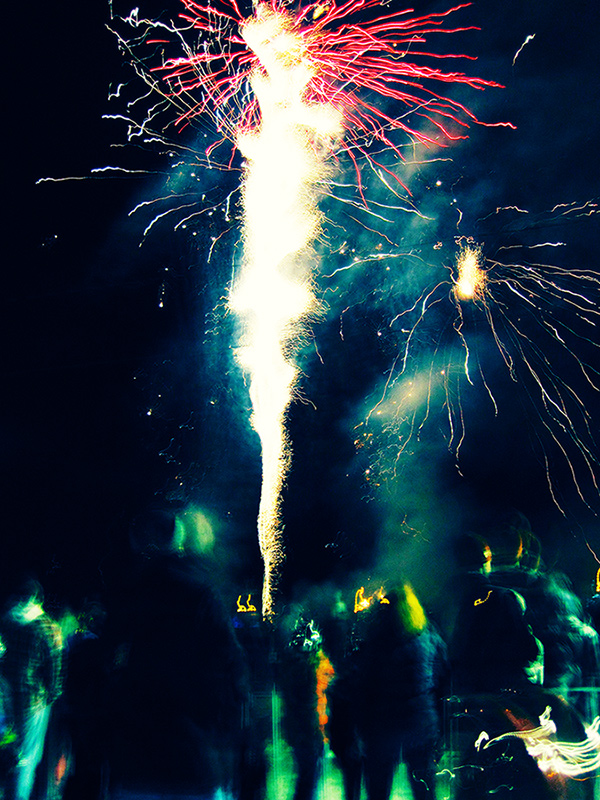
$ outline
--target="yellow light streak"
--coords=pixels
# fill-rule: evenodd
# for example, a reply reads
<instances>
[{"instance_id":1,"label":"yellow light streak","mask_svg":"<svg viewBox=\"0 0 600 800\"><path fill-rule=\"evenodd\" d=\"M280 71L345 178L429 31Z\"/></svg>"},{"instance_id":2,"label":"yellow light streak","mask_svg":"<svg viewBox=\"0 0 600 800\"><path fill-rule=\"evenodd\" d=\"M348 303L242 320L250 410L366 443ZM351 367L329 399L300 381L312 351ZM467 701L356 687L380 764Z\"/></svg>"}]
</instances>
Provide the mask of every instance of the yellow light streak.
<instances>
[{"instance_id":1,"label":"yellow light streak","mask_svg":"<svg viewBox=\"0 0 600 800\"><path fill-rule=\"evenodd\" d=\"M476 606L484 604L489 598L492 593L492 590L489 590L486 597L484 598L479 598L474 601L474 606Z\"/></svg>"},{"instance_id":2,"label":"yellow light streak","mask_svg":"<svg viewBox=\"0 0 600 800\"><path fill-rule=\"evenodd\" d=\"M370 607L374 600L376 600L380 603L385 604L389 604L389 600L385 596L384 591L384 587L382 586L369 596L365 598L365 587L361 585L355 594L354 609L354 613L358 613Z\"/></svg>"},{"instance_id":3,"label":"yellow light streak","mask_svg":"<svg viewBox=\"0 0 600 800\"><path fill-rule=\"evenodd\" d=\"M254 612L257 610L255 605L252 604L251 599L251 594L249 594L245 604L242 603L241 600L242 595L239 595L236 602L237 604L237 612L241 613L250 612Z\"/></svg>"}]
</instances>

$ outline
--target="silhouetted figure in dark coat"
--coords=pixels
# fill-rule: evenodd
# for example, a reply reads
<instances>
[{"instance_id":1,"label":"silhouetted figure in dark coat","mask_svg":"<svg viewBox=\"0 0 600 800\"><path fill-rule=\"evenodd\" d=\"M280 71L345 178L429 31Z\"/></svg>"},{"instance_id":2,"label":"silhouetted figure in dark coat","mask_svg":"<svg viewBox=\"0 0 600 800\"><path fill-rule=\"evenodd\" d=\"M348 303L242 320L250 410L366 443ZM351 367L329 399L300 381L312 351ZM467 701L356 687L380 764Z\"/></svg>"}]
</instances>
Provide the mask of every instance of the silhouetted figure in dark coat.
<instances>
[{"instance_id":1,"label":"silhouetted figure in dark coat","mask_svg":"<svg viewBox=\"0 0 600 800\"><path fill-rule=\"evenodd\" d=\"M530 686L532 675L543 657L543 650L524 619L524 603L521 597L512 590L481 583L476 596L466 600L457 620L450 647L453 675L453 690L458 693L496 692L502 689L522 689Z\"/></svg>"},{"instance_id":2,"label":"silhouetted figure in dark coat","mask_svg":"<svg viewBox=\"0 0 600 800\"><path fill-rule=\"evenodd\" d=\"M154 531L152 546L142 551L121 616L112 622L108 634L113 643L112 669L110 677L111 752L110 761L112 793L118 797L129 792L152 792L211 797L219 788L234 791L239 785L244 747L243 723L246 686L242 654L230 624L197 559L193 556L168 551L168 547L156 548L157 535ZM171 529L167 519L165 534L167 543Z\"/></svg>"},{"instance_id":3,"label":"silhouetted figure in dark coat","mask_svg":"<svg viewBox=\"0 0 600 800\"><path fill-rule=\"evenodd\" d=\"M67 639L65 646L65 660L66 664L64 690L61 699L61 721L69 741L71 757L62 800L97 799L101 797L106 777L106 743L110 722L107 712L107 661L102 631L105 619L105 610L99 602L91 601L85 603L78 620L78 627Z\"/></svg>"},{"instance_id":4,"label":"silhouetted figure in dark coat","mask_svg":"<svg viewBox=\"0 0 600 800\"><path fill-rule=\"evenodd\" d=\"M523 734L540 726L543 715L548 713L557 730L548 737L549 741L583 743L587 734L577 714L563 699L543 687L543 648L527 623L525 602L519 593L490 583L472 603L466 602L458 616L451 644L454 691L458 696L454 704L456 746L462 750L462 762L456 771L456 800L481 800L488 797L497 800L541 800L591 797L592 782L570 781L552 769L543 773L534 757L529 754Z\"/></svg>"},{"instance_id":5,"label":"silhouetted figure in dark coat","mask_svg":"<svg viewBox=\"0 0 600 800\"><path fill-rule=\"evenodd\" d=\"M524 619L544 649L543 686L561 694L590 722L600 712L592 691L600 685L600 639L596 631L589 625L581 602L574 592L571 583L563 573L556 571L549 572L543 568L540 544L525 516L519 512L513 511L501 517L490 533L491 557L488 576L491 585L515 590L525 601Z\"/></svg>"},{"instance_id":6,"label":"silhouetted figure in dark coat","mask_svg":"<svg viewBox=\"0 0 600 800\"><path fill-rule=\"evenodd\" d=\"M235 634L242 648L248 671L249 691L247 710L247 724L248 732L239 800L262 800L266 797L268 768L266 754L267 740L272 736L272 696L274 685L272 646L273 627L271 623L264 621L255 606L248 600L248 610L242 602L240 610L241 595L238 601L238 611L233 620Z\"/></svg>"},{"instance_id":7,"label":"silhouetted figure in dark coat","mask_svg":"<svg viewBox=\"0 0 600 800\"><path fill-rule=\"evenodd\" d=\"M358 800L363 773L369 800L389 800L395 771L401 760L406 763L410 783L415 800L435 797L435 758L441 735L441 704L447 688L448 668L445 644L434 626L427 621L423 610L410 586L405 586L387 595L371 609L361 612L362 631L333 684L330 693L330 743L343 771L346 800Z\"/></svg>"},{"instance_id":8,"label":"silhouetted figure in dark coat","mask_svg":"<svg viewBox=\"0 0 600 800\"><path fill-rule=\"evenodd\" d=\"M313 621L292 613L291 618L280 622L280 638L277 656L277 688L281 694L283 706L282 725L284 736L292 751L296 769L296 780L293 798L297 800L310 800L314 798L319 778L322 772L324 749L324 739L320 724L318 706L318 692L319 670L325 656L321 648L322 638ZM289 622L293 625L290 631Z\"/></svg>"},{"instance_id":9,"label":"silhouetted figure in dark coat","mask_svg":"<svg viewBox=\"0 0 600 800\"><path fill-rule=\"evenodd\" d=\"M0 637L0 797L9 797L8 793L12 783L18 761L18 754L17 737L12 702L12 695L9 684L4 677L2 672L5 647Z\"/></svg>"}]
</instances>

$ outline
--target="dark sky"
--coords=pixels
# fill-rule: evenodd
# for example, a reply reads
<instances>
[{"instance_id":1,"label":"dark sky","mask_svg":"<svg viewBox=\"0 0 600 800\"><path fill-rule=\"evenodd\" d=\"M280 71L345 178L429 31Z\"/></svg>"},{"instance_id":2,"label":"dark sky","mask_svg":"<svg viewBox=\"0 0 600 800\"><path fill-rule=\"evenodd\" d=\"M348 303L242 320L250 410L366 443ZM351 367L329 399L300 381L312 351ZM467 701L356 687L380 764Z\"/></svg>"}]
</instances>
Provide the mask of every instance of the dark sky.
<instances>
[{"instance_id":1,"label":"dark sky","mask_svg":"<svg viewBox=\"0 0 600 800\"><path fill-rule=\"evenodd\" d=\"M148 505L199 505L219 520L220 545L241 585L259 588L260 568L254 529L260 482L260 454L249 424L247 390L231 353L236 329L223 304L238 239L235 228L228 230L208 263L210 239L223 233L222 213L180 232L165 222L141 243L149 216L127 214L138 203L161 195L170 179L168 158L133 147L122 149L124 127L101 116L120 111L107 94L125 75L103 2L47 4L35 0L5 28L6 129L4 186L8 215L3 262L4 332L2 427L6 523L3 569L33 568L54 595L75 599L104 586L107 571L121 558L131 517ZM296 403L288 419L295 459L283 502L288 551L283 585L316 582L361 570L385 577L386 570L404 570L435 603L453 537L465 530L484 529L504 508L517 507L527 515L543 544L546 563L564 568L584 593L598 568L585 542L600 553L597 518L600 502L578 454L565 445L584 487L588 508L573 489L569 467L557 447L546 448L564 515L551 503L541 445L546 435L523 382L510 380L487 332L472 334L481 345L480 359L500 403L495 417L483 386L461 385L466 431L459 471L447 446L447 413L440 404L392 476L398 444L382 430L373 428L369 448L355 449L356 429L375 400L402 345L402 336L388 324L401 307L411 306L428 281L415 264L437 258L443 270L451 263L457 235L473 236L493 258L505 247L564 241L553 261L568 269L598 270L598 218L575 209L598 197L598 22L595 2L482 2L460 14L483 30L456 36L456 49L478 54L478 62L466 68L507 88L458 94L485 121L511 121L517 129L472 127L469 140L453 148L448 163L406 172L415 202L436 224L417 224L406 214L393 220L394 244L411 252L398 279L373 270L336 283L325 277L338 262L324 254L319 287L328 297L329 309L313 326L313 339L301 354L305 403ZM589 432L574 418L577 433L589 444L598 433L599 393L585 387L575 360L544 339L539 342L554 375L579 391L590 415ZM453 321L441 311L430 317L418 357L421 368L428 355ZM236 174L206 172L201 190L222 198L236 187ZM587 341L577 336L580 357L598 368L597 330L586 328ZM364 255L376 239L338 218L359 254ZM147 175L107 178L91 170L113 164L149 171ZM566 326L580 330L567 307L555 311ZM86 180L35 183L47 177L89 176Z\"/></svg>"}]
</instances>

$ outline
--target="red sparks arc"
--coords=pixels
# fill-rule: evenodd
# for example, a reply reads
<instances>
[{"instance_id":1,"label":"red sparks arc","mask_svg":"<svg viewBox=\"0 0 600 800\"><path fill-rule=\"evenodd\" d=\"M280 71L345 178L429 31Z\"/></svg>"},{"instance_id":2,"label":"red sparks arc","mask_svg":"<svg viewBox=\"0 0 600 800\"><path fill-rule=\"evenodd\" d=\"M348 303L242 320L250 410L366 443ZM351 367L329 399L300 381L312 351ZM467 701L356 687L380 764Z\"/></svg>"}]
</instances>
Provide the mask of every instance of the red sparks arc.
<instances>
[{"instance_id":1,"label":"red sparks arc","mask_svg":"<svg viewBox=\"0 0 600 800\"><path fill-rule=\"evenodd\" d=\"M406 9L364 19L372 9L381 7L380 0L349 0L337 6L334 0L323 0L291 8L281 0L257 3L251 17L244 17L235 0L217 0L214 4L204 5L192 0L181 0L187 11L179 16L187 26L177 32L186 52L184 56L169 58L152 71L162 71L173 101L184 101L185 109L177 119L184 124L208 111L216 118L221 132L230 140L260 124L260 108L249 87L250 75L265 68L240 35L245 24L266 14L275 14L285 21L286 29L301 41L301 59L311 65L313 75L306 89L304 100L307 104L331 103L342 113L346 131L344 147L349 151L354 147L362 151L365 142L376 140L402 155L388 137L392 130L401 130L414 140L426 145L443 145L445 141L466 138L457 131L480 122L472 111L456 100L438 94L426 85L433 81L465 84L478 90L501 84L453 71L445 71L416 63L407 59L475 59L465 54L442 55L418 49L434 33L454 33L477 29L472 27L442 28L447 16L471 4L458 5L442 12L413 17L414 9ZM442 136L418 130L407 118L408 113L426 119ZM372 97L399 103L401 111L390 112L378 107ZM193 32L198 40L194 48L186 43Z\"/></svg>"}]
</instances>

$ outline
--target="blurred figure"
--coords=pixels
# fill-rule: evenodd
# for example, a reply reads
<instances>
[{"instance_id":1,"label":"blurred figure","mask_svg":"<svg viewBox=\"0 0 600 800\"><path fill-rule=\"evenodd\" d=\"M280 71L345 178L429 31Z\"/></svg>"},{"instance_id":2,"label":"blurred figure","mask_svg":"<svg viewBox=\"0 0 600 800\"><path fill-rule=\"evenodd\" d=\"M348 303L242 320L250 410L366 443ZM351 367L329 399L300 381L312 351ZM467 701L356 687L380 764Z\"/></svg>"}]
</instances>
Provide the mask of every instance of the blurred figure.
<instances>
[{"instance_id":1,"label":"blurred figure","mask_svg":"<svg viewBox=\"0 0 600 800\"><path fill-rule=\"evenodd\" d=\"M4 676L4 657L6 650L4 643L0 638L0 798L9 798L10 780L14 774L18 760L17 739L10 687Z\"/></svg>"},{"instance_id":2,"label":"blurred figure","mask_svg":"<svg viewBox=\"0 0 600 800\"><path fill-rule=\"evenodd\" d=\"M249 687L246 724L248 732L240 792L240 800L262 800L266 797L268 768L266 754L267 741L272 732L272 699L274 683L272 641L273 625L263 620L260 613L251 601L251 595L239 595L236 605L236 611L233 621L234 631L243 651L248 671Z\"/></svg>"},{"instance_id":3,"label":"blurred figure","mask_svg":"<svg viewBox=\"0 0 600 800\"><path fill-rule=\"evenodd\" d=\"M600 687L600 639L597 633L588 623L582 604L565 575L556 571L551 573L543 569L540 543L531 530L529 522L523 514L513 511L501 518L491 532L492 554L489 578L491 586L510 588L519 593L525 600L525 620L544 648L544 663L543 686L561 694L573 705L586 721L591 722L599 712L597 691Z\"/></svg>"},{"instance_id":4,"label":"blurred figure","mask_svg":"<svg viewBox=\"0 0 600 800\"><path fill-rule=\"evenodd\" d=\"M155 513L137 521L131 537L137 553L137 564L127 591L123 593L121 613L107 618L107 638L112 654L109 679L110 751L110 794L112 798L159 797L213 798L218 792L222 798L238 792L244 751L244 716L246 684L242 654L227 617L197 557L173 548L174 519L170 514Z\"/></svg>"},{"instance_id":5,"label":"blurred figure","mask_svg":"<svg viewBox=\"0 0 600 800\"><path fill-rule=\"evenodd\" d=\"M78 800L83 797L98 800L101 796L106 758L106 739L108 720L106 715L107 687L106 659L102 635L106 614L103 606L99 601L87 600L83 605L77 619L77 626L67 638L65 644L65 678L63 694L59 701L61 708L61 720L69 754L69 767L62 800Z\"/></svg>"},{"instance_id":6,"label":"blurred figure","mask_svg":"<svg viewBox=\"0 0 600 800\"><path fill-rule=\"evenodd\" d=\"M591 598L587 601L586 609L590 617L593 626L596 632L600 634L600 570L599 568L596 578L594 587L595 592Z\"/></svg>"},{"instance_id":7,"label":"blurred figure","mask_svg":"<svg viewBox=\"0 0 600 800\"><path fill-rule=\"evenodd\" d=\"M415 800L435 799L435 756L441 740L441 717L442 699L447 690L448 670L446 647L435 627L427 619L425 613L411 587L407 584L383 596L379 602L360 614L361 631L332 684L330 695L330 743L343 771L346 800L359 800L363 773L368 800L389 800L395 771L401 760L406 763L410 785Z\"/></svg>"},{"instance_id":8,"label":"blurred figure","mask_svg":"<svg viewBox=\"0 0 600 800\"><path fill-rule=\"evenodd\" d=\"M15 735L14 744L18 759L8 779L8 796L17 800L28 800L33 796L37 770L43 756L51 709L61 690L61 650L60 629L44 611L42 586L36 581L29 578L23 582L7 603L0 624L0 633L5 649L2 659L3 675L10 692ZM37 778L43 788L48 778L40 774ZM41 796L46 796L45 790L41 788Z\"/></svg>"},{"instance_id":9,"label":"blurred figure","mask_svg":"<svg viewBox=\"0 0 600 800\"><path fill-rule=\"evenodd\" d=\"M587 621L582 602L576 597L563 575L541 577L538 591L530 593L532 612L530 616L532 628L544 644L546 655L544 685L565 697L577 710L585 721L590 722L600 713L598 694L600 690L600 638L597 632Z\"/></svg>"},{"instance_id":10,"label":"blurred figure","mask_svg":"<svg viewBox=\"0 0 600 800\"><path fill-rule=\"evenodd\" d=\"M534 682L541 683L543 672L543 647L533 634L525 619L525 602L517 592L500 587L493 587L486 583L481 585L478 597L465 601L456 623L450 646L454 692L461 694L486 692L493 693L503 690L525 690Z\"/></svg>"},{"instance_id":11,"label":"blurred figure","mask_svg":"<svg viewBox=\"0 0 600 800\"><path fill-rule=\"evenodd\" d=\"M587 733L578 715L564 699L544 688L544 648L528 623L525 600L519 592L495 584L492 570L489 582L472 602L465 602L458 616L450 646L454 687L453 708L455 745L463 756L459 767L455 768L457 800L532 798L539 800L546 798L592 798L593 780L588 771L571 780L567 772L562 772L558 761L542 771L541 765L548 753L553 753L560 743L583 745L587 743ZM526 732L538 729L546 715L550 722L547 749L527 750Z\"/></svg>"},{"instance_id":12,"label":"blurred figure","mask_svg":"<svg viewBox=\"0 0 600 800\"><path fill-rule=\"evenodd\" d=\"M323 637L323 646L325 651L331 659L334 667L342 663L352 626L352 619L353 615L343 598L342 590L335 590L333 601L326 606L326 612L319 621L319 628Z\"/></svg>"},{"instance_id":13,"label":"blurred figure","mask_svg":"<svg viewBox=\"0 0 600 800\"><path fill-rule=\"evenodd\" d=\"M282 724L285 738L292 751L296 768L296 780L293 800L313 800L322 770L324 753L324 741L325 695L328 683L333 675L333 668L321 647L322 638L313 621L295 611L281 622L279 631L281 640L278 655L277 686L283 699L283 711Z\"/></svg>"}]
</instances>

